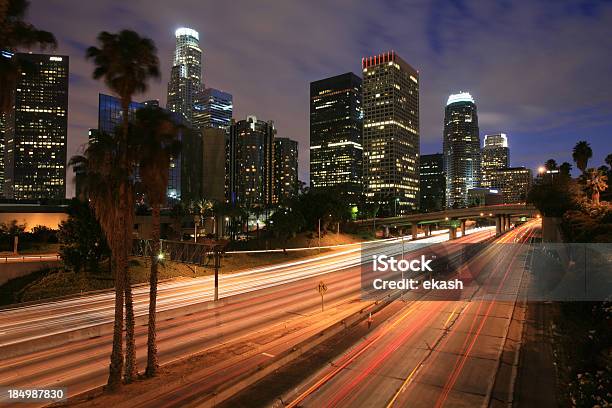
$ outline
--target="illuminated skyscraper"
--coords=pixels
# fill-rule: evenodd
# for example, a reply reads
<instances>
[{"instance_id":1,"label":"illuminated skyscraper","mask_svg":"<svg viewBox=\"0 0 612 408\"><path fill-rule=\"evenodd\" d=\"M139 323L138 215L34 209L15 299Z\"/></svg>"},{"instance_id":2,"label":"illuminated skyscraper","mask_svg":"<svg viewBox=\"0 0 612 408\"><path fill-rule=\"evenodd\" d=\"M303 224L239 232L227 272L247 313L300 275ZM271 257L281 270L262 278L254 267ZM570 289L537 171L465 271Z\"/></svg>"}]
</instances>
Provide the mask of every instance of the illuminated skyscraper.
<instances>
[{"instance_id":1,"label":"illuminated skyscraper","mask_svg":"<svg viewBox=\"0 0 612 408\"><path fill-rule=\"evenodd\" d=\"M448 208L463 207L468 206L468 190L480 186L480 143L477 110L474 100L468 92L457 93L449 96L445 110L443 146L444 162L446 177L446 200Z\"/></svg>"},{"instance_id":2,"label":"illuminated skyscraper","mask_svg":"<svg viewBox=\"0 0 612 408\"><path fill-rule=\"evenodd\" d=\"M46 199L64 199L66 192L67 117L68 103L69 61L67 56L41 54L19 53L12 56L27 64L30 68L17 77L16 87L11 91L13 100L12 108L6 116L5 131L5 176L4 193L5 197L19 200ZM8 57L3 54L2 58Z\"/></svg>"},{"instance_id":3,"label":"illuminated skyscraper","mask_svg":"<svg viewBox=\"0 0 612 408\"><path fill-rule=\"evenodd\" d=\"M362 93L362 80L353 73L346 73L337 76L316 81L310 84L310 179L312 188L320 188L341 186L355 205L358 197L362 192L362 115L361 99Z\"/></svg>"},{"instance_id":4,"label":"illuminated skyscraper","mask_svg":"<svg viewBox=\"0 0 612 408\"><path fill-rule=\"evenodd\" d=\"M298 183L298 142L287 138L275 138L274 143L274 170L275 194L274 201L277 203L283 203L297 195L299 186Z\"/></svg>"},{"instance_id":5,"label":"illuminated skyscraper","mask_svg":"<svg viewBox=\"0 0 612 408\"><path fill-rule=\"evenodd\" d=\"M228 129L230 125L233 111L233 99L231 94L212 88L207 88L197 94L194 102L193 123L194 128L199 129L213 128Z\"/></svg>"},{"instance_id":6,"label":"illuminated skyscraper","mask_svg":"<svg viewBox=\"0 0 612 408\"><path fill-rule=\"evenodd\" d=\"M176 46L170 80L168 87L167 110L181 114L191 124L193 120L193 108L196 95L201 90L202 66L202 51L199 44L199 33L193 29L187 28L180 28L175 31L176 42Z\"/></svg>"},{"instance_id":7,"label":"illuminated skyscraper","mask_svg":"<svg viewBox=\"0 0 612 408\"><path fill-rule=\"evenodd\" d=\"M492 170L510 167L509 166L509 148L506 134L500 133L501 134L484 135L484 146L481 153L482 157L481 169L482 171L482 187L491 187L490 181L490 177Z\"/></svg>"},{"instance_id":8,"label":"illuminated skyscraper","mask_svg":"<svg viewBox=\"0 0 612 408\"><path fill-rule=\"evenodd\" d=\"M525 202L528 193L533 183L533 178L531 170L524 167L510 167L508 168L502 168L490 171L490 179L491 187L498 190L502 193L504 204L509 204Z\"/></svg>"},{"instance_id":9,"label":"illuminated skyscraper","mask_svg":"<svg viewBox=\"0 0 612 408\"><path fill-rule=\"evenodd\" d=\"M245 120L231 121L228 150L228 199L231 204L242 205L249 207L263 207L274 203L274 139L276 132L273 122L260 121L254 116L248 116Z\"/></svg>"},{"instance_id":10,"label":"illuminated skyscraper","mask_svg":"<svg viewBox=\"0 0 612 408\"><path fill-rule=\"evenodd\" d=\"M363 79L363 108L364 112L363 149L363 167L364 187L367 200L383 205L387 213L394 213L396 207L398 214L419 208L419 75L417 71L393 52L382 54L362 59Z\"/></svg>"}]
</instances>

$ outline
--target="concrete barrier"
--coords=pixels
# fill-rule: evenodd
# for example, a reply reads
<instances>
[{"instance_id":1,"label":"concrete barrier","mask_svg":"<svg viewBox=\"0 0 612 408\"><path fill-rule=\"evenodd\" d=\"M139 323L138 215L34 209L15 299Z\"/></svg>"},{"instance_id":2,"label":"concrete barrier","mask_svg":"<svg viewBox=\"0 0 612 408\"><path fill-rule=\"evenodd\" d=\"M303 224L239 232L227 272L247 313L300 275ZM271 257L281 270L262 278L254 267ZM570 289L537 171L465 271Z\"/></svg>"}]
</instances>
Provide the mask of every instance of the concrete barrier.
<instances>
[{"instance_id":1,"label":"concrete barrier","mask_svg":"<svg viewBox=\"0 0 612 408\"><path fill-rule=\"evenodd\" d=\"M2 257L0 260L0 286L11 280L20 277L28 275L31 273L44 269L55 268L59 266L61 262L54 260L42 261L38 260L13 262L4 262Z\"/></svg>"}]
</instances>

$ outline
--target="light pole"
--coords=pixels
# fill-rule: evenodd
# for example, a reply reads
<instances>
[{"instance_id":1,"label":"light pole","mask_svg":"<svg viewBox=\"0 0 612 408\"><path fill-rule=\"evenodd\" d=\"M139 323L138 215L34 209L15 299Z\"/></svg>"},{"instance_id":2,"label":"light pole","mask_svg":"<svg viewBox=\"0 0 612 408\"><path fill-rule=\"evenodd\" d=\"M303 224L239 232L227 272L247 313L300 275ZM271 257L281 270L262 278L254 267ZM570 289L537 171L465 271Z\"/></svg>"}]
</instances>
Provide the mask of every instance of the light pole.
<instances>
[{"instance_id":1,"label":"light pole","mask_svg":"<svg viewBox=\"0 0 612 408\"><path fill-rule=\"evenodd\" d=\"M319 254L321 251L321 218L319 218L318 221L318 240Z\"/></svg>"}]
</instances>

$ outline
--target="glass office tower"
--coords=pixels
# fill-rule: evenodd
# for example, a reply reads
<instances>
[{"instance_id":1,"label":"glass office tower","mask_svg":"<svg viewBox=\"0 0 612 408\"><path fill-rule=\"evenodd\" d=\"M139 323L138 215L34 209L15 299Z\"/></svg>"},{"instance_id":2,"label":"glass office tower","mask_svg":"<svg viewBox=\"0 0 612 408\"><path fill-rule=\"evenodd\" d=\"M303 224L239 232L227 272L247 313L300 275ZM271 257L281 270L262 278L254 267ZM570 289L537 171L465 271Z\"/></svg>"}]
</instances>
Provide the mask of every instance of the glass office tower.
<instances>
[{"instance_id":1,"label":"glass office tower","mask_svg":"<svg viewBox=\"0 0 612 408\"><path fill-rule=\"evenodd\" d=\"M480 186L480 143L477 110L474 100L470 94L465 92L449 96L445 110L443 145L444 162L446 177L446 203L448 208L461 208L468 206L468 190Z\"/></svg>"},{"instance_id":2,"label":"glass office tower","mask_svg":"<svg viewBox=\"0 0 612 408\"><path fill-rule=\"evenodd\" d=\"M383 212L390 215L399 214L418 209L419 203L419 76L418 71L393 52L390 52L362 59L363 79L363 108L364 112L363 149L363 164L364 188L367 201L381 204Z\"/></svg>"},{"instance_id":3,"label":"glass office tower","mask_svg":"<svg viewBox=\"0 0 612 408\"><path fill-rule=\"evenodd\" d=\"M481 166L482 176L482 187L491 188L491 182L490 177L493 170L505 168L509 168L509 151L508 142L506 134L501 133L499 134L484 135L484 145L481 152L482 158Z\"/></svg>"},{"instance_id":4,"label":"glass office tower","mask_svg":"<svg viewBox=\"0 0 612 408\"><path fill-rule=\"evenodd\" d=\"M231 123L233 109L233 99L231 94L212 88L207 88L197 94L194 102L193 121L193 128L198 129L213 128L228 129Z\"/></svg>"},{"instance_id":5,"label":"glass office tower","mask_svg":"<svg viewBox=\"0 0 612 408\"><path fill-rule=\"evenodd\" d=\"M444 209L446 202L445 198L446 182L446 176L444 170L444 156L441 152L436 154L420 155L420 211L425 212L440 211Z\"/></svg>"},{"instance_id":6,"label":"glass office tower","mask_svg":"<svg viewBox=\"0 0 612 408\"><path fill-rule=\"evenodd\" d=\"M362 87L362 80L353 73L339 75L310 83L310 180L312 188L339 187L348 194L349 199L356 205L358 197L362 192L362 124L363 114L361 105Z\"/></svg>"},{"instance_id":7,"label":"glass office tower","mask_svg":"<svg viewBox=\"0 0 612 408\"><path fill-rule=\"evenodd\" d=\"M193 120L193 110L195 98L201 88L202 68L202 52L199 42L199 33L192 29L183 27L176 30L175 34L176 40L176 45L170 79L168 87L167 110L181 114L191 124Z\"/></svg>"},{"instance_id":8,"label":"glass office tower","mask_svg":"<svg viewBox=\"0 0 612 408\"><path fill-rule=\"evenodd\" d=\"M18 53L14 55L4 52L1 58L17 58L31 68L18 75L15 88L10 90L13 101L12 107L6 116L5 131L5 154L4 161L5 169L4 194L6 198L19 200L64 199L66 194L66 176L69 58L65 56L42 54Z\"/></svg>"}]
</instances>

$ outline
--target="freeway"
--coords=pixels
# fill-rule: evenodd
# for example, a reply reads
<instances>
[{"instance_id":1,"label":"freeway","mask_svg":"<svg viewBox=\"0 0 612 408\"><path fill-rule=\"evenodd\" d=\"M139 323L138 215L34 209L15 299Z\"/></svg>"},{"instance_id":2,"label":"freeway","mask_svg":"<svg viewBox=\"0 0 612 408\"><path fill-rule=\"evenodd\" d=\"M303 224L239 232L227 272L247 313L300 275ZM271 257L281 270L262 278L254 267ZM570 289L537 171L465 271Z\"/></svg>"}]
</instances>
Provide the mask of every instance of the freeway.
<instances>
[{"instance_id":1,"label":"freeway","mask_svg":"<svg viewBox=\"0 0 612 408\"><path fill-rule=\"evenodd\" d=\"M538 225L531 222L508 233L470 261L465 267L474 276L479 276L466 289L469 296L460 300L451 300L427 296L410 304L372 332L360 343L300 386L293 396L289 407L348 407L365 406L388 407L461 407L488 406L512 400L512 363L507 360L502 371L502 356L512 356L520 343L520 336L510 334L515 313L521 306L517 300L524 281L524 263L527 258L528 242Z\"/></svg>"},{"instance_id":2,"label":"freeway","mask_svg":"<svg viewBox=\"0 0 612 408\"><path fill-rule=\"evenodd\" d=\"M391 240L361 248L356 248L277 266L247 271L222 277L221 294L231 300L205 311L191 313L187 310L184 316L159 321L157 334L161 363L166 364L221 344L256 335L305 316L311 316L319 311L320 299L314 288L323 275L329 289L325 299L330 308L353 304L360 294L360 262L374 253L396 254L401 252L401 242ZM68 387L71 396L105 384L111 336L103 335L68 343L22 356L0 358L0 385L45 387L62 385ZM8 310L0 312L1 339L26 339L30 336L44 336L53 330L68 330L76 325L104 323L112 311L112 294L106 293ZM212 297L210 279L201 279L194 282L178 282L164 285L159 294L164 300L160 305L161 309L196 304ZM143 368L146 346L146 327L140 325L136 330L139 365ZM444 235L421 240L418 244L405 243L406 251L446 241ZM136 313L143 313L147 306L147 287L136 290ZM452 242L459 244L467 240L478 241L490 236L490 230L482 230ZM346 314L362 306L358 304L341 310ZM345 315L336 315L335 320Z\"/></svg>"},{"instance_id":3,"label":"freeway","mask_svg":"<svg viewBox=\"0 0 612 408\"><path fill-rule=\"evenodd\" d=\"M0 310L0 358L8 355L3 353L3 347L18 345L54 335L64 334L112 323L114 312L114 294L111 290L105 292L33 305ZM397 240L387 240L380 243L372 243L302 260L225 275L220 278L220 298L231 298L278 285L290 283L309 277L321 275L359 264L362 258L381 251L390 254L398 254L401 250L401 243ZM194 279L163 282L159 284L157 308L158 312L193 306L213 299L213 276ZM134 289L134 306L135 316L146 316L148 312L148 286L144 285ZM439 235L420 240L416 243L405 242L406 249L429 245L445 241L447 237Z\"/></svg>"}]
</instances>

